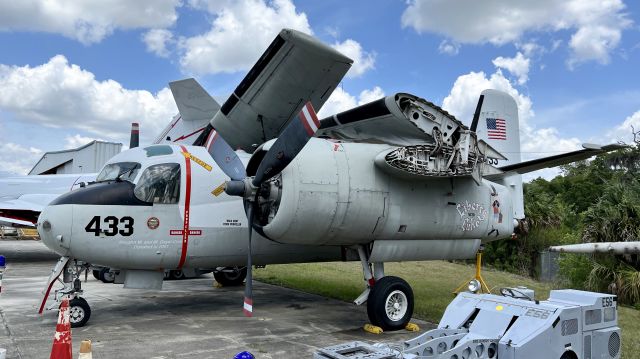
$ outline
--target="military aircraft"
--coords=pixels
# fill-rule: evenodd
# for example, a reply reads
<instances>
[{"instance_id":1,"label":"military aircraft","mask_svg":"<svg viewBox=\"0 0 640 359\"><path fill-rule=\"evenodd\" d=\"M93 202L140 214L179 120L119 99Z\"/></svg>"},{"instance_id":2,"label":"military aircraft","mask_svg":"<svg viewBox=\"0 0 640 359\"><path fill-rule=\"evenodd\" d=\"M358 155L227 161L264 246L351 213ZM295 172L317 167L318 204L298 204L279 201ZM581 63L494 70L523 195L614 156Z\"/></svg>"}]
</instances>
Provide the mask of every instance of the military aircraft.
<instances>
[{"instance_id":1,"label":"military aircraft","mask_svg":"<svg viewBox=\"0 0 640 359\"><path fill-rule=\"evenodd\" d=\"M521 163L517 104L508 94L493 90L482 91L470 128L431 102L406 93L395 94L318 121L314 109L322 106L349 68L352 60L308 35L285 28L276 38L221 107L192 78L170 84L180 111L211 120L192 145L161 144L127 150L111 159L103 168L104 180L59 196L40 215L37 226L43 242L62 256L50 275L40 308L41 313L53 284L61 274L64 285L54 297L71 296L71 325L85 325L92 310L83 298L79 277L85 261L117 269L116 281L133 288L161 288L164 269L228 267L246 267L246 277L244 314L253 315L252 266L280 263L331 261L361 261L366 288L354 303L366 303L369 320L387 331L404 328L412 316L414 301L412 289L404 279L384 274L384 262L472 258L483 243L509 237L520 229L524 214L521 174L586 158L616 147L587 145L583 150Z\"/></svg>"},{"instance_id":2,"label":"military aircraft","mask_svg":"<svg viewBox=\"0 0 640 359\"><path fill-rule=\"evenodd\" d=\"M79 174L29 175L5 176L0 178L0 226L21 227L35 227L39 215L44 207L61 194L74 190L87 183L96 181L97 173ZM183 108L183 112L173 117L166 127L162 130L153 143L173 143L192 144L197 137L204 129L209 119L202 118L187 109ZM134 148L139 146L139 123L132 123L129 148ZM187 103L187 99L177 98L182 103Z\"/></svg>"}]
</instances>

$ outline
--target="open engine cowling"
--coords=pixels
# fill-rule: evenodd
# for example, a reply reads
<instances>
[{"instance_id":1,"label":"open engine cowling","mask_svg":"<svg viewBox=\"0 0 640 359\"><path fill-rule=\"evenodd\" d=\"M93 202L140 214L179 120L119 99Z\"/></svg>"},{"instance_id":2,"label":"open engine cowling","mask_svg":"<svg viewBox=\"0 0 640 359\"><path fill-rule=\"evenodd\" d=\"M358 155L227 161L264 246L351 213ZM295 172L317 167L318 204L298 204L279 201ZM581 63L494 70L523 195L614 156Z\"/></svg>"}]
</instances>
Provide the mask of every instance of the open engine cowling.
<instances>
[{"instance_id":1,"label":"open engine cowling","mask_svg":"<svg viewBox=\"0 0 640 359\"><path fill-rule=\"evenodd\" d=\"M504 238L513 232L513 223L510 193L506 187L485 180L478 186L471 177L409 179L390 175L376 166L375 159L381 153L395 147L385 144L355 143L340 143L314 137L299 155L281 174L270 181L271 190L262 192L261 204L257 216L265 235L275 241L292 244L341 245L368 243L375 240L484 239Z\"/></svg>"}]
</instances>

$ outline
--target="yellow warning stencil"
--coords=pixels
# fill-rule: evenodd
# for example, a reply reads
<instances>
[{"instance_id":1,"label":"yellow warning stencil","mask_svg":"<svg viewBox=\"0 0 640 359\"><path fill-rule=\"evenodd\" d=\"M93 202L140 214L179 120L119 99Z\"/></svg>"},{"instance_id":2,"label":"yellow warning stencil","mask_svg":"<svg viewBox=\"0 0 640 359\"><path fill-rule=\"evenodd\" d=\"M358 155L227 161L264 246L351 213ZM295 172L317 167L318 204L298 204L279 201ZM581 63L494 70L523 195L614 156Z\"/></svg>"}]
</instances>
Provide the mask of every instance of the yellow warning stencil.
<instances>
[{"instance_id":1,"label":"yellow warning stencil","mask_svg":"<svg viewBox=\"0 0 640 359\"><path fill-rule=\"evenodd\" d=\"M208 171L211 172L212 168L212 166L208 164L194 155L190 153L186 152L182 152L184 156L189 158L199 165L201 166Z\"/></svg>"},{"instance_id":2,"label":"yellow warning stencil","mask_svg":"<svg viewBox=\"0 0 640 359\"><path fill-rule=\"evenodd\" d=\"M222 183L222 184L215 188L211 193L215 196L217 197L218 196L223 192L225 187L225 183Z\"/></svg>"}]
</instances>

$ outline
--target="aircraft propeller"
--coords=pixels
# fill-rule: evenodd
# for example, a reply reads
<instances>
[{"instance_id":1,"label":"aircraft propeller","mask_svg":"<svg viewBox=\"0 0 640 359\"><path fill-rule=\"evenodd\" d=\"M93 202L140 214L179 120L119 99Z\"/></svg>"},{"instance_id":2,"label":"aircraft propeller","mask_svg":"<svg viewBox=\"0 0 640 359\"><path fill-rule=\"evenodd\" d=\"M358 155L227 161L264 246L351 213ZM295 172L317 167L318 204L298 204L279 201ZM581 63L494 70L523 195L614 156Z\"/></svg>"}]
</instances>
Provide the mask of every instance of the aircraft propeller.
<instances>
[{"instance_id":1,"label":"aircraft propeller","mask_svg":"<svg viewBox=\"0 0 640 359\"><path fill-rule=\"evenodd\" d=\"M282 171L298 154L318 129L320 124L311 102L307 102L299 113L280 134L262 159L253 178L247 177L246 171L240 159L227 142L212 127L204 145L216 163L231 180L224 183L224 191L230 196L239 196L244 198L249 226L247 266L247 273L243 307L245 315L252 316L253 309L252 292L252 247L251 243L253 230L254 213L258 202L259 190L264 183Z\"/></svg>"}]
</instances>

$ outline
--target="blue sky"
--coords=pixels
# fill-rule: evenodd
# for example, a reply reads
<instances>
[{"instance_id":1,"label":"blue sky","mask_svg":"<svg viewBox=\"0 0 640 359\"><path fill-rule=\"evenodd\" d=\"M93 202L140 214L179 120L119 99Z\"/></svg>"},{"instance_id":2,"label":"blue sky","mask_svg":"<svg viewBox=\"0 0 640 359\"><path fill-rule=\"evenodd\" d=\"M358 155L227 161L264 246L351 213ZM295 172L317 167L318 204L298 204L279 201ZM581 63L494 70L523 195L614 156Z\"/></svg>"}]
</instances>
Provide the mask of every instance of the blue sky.
<instances>
[{"instance_id":1,"label":"blue sky","mask_svg":"<svg viewBox=\"0 0 640 359\"><path fill-rule=\"evenodd\" d=\"M169 81L195 76L217 99L225 100L281 27L292 27L312 34L356 60L353 68L321 113L330 114L393 92L410 92L441 105L467 123L480 91L488 86L512 93L520 107L524 158L575 149L583 142L630 141L630 124L640 129L640 7L637 2L617 0L523 1L471 0L391 1L264 1L150 0L86 3L58 0L48 4L34 0L0 4L0 114L0 159L5 170L24 174L44 151L73 147L96 138L126 143L130 121L141 122L143 141L152 139L177 111L166 86Z\"/></svg>"}]
</instances>

